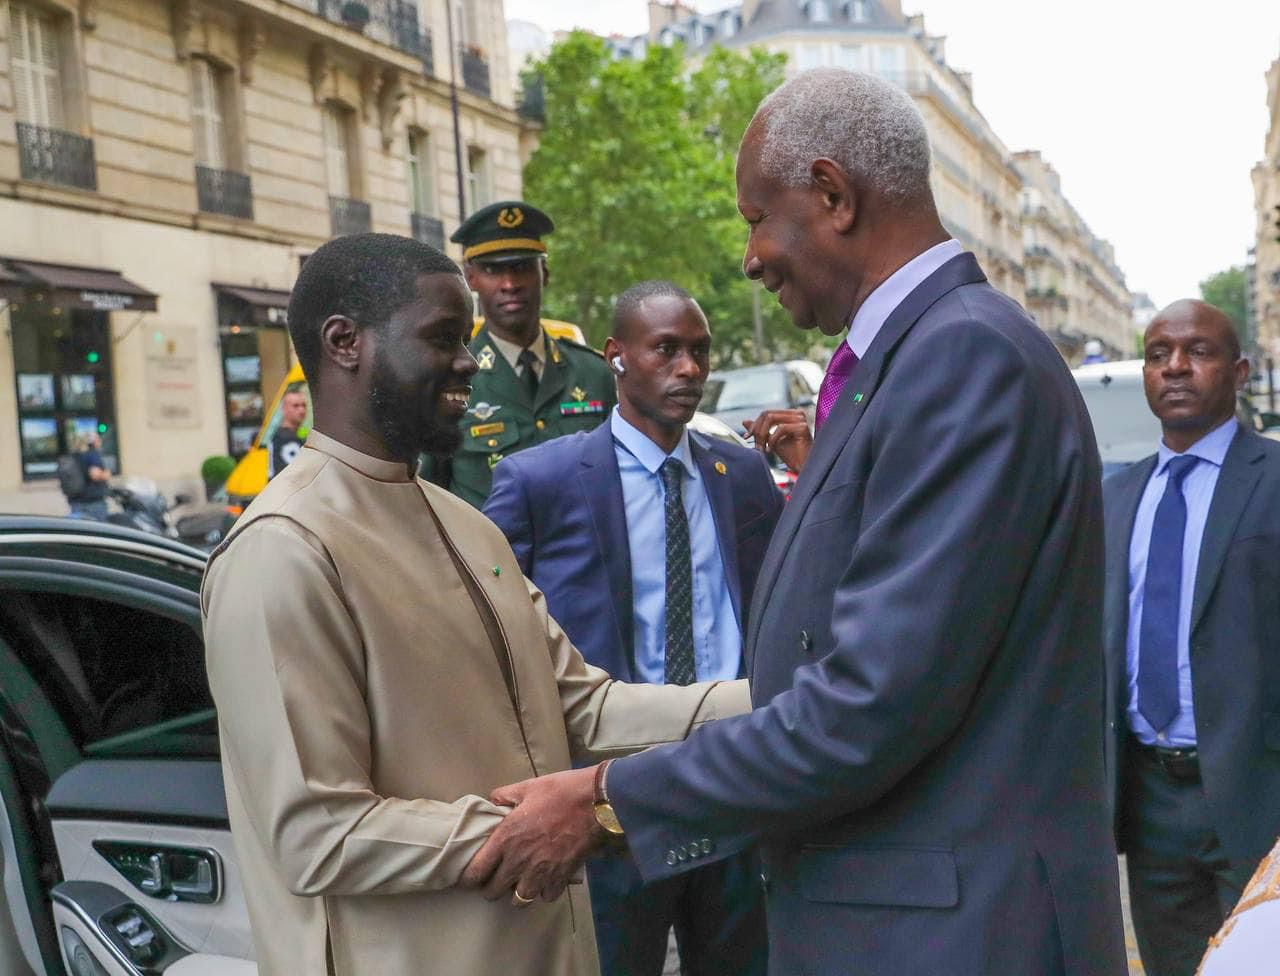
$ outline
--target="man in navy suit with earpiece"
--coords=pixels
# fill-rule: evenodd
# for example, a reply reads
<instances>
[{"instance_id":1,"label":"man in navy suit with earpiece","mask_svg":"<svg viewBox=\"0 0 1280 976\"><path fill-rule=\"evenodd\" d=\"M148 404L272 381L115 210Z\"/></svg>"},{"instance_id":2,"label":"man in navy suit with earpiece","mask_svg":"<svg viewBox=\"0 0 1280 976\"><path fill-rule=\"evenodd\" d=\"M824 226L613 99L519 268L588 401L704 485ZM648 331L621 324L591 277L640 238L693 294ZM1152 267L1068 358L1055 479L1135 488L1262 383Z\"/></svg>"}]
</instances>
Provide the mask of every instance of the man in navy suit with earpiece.
<instances>
[{"instance_id":1,"label":"man in navy suit with earpiece","mask_svg":"<svg viewBox=\"0 0 1280 976\"><path fill-rule=\"evenodd\" d=\"M499 463L484 511L505 533L524 571L546 595L549 610L587 660L621 680L679 684L743 675L742 642L757 571L783 504L763 457L749 449L703 437L686 429L700 399L709 367L710 334L702 310L685 291L666 281L635 285L619 298L605 354L617 378L619 404L601 427L526 450ZM767 959L763 899L756 856L752 850L646 888L628 854L611 852L588 865L603 976L660 976L671 927L675 928L683 973L693 976L763 976Z\"/></svg>"}]
</instances>

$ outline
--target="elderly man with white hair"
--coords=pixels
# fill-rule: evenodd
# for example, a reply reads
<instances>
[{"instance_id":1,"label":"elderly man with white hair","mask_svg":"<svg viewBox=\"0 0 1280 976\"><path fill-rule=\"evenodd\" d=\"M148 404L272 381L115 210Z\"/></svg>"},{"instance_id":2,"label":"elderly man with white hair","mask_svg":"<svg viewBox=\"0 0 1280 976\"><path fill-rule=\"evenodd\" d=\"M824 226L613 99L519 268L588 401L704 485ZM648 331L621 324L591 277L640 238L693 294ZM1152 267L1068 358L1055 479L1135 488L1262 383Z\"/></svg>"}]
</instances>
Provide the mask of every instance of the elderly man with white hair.
<instances>
[{"instance_id":1,"label":"elderly man with white hair","mask_svg":"<svg viewBox=\"0 0 1280 976\"><path fill-rule=\"evenodd\" d=\"M1117 874L1104 789L1101 618L1103 559L1100 464L1088 416L1062 358L1021 308L988 284L975 258L950 237L939 220L929 183L930 151L922 118L903 91L875 77L836 69L797 75L762 103L742 142L737 167L738 206L749 228L743 271L775 293L798 327L841 337L819 395L816 438L760 569L746 644L754 712L694 733L685 743L496 790L492 799L516 807L469 865L467 876L496 896L512 887L554 893L568 865L594 845L591 818L625 840L645 879L666 878L759 843L765 867L771 974L1111 976L1125 973Z\"/></svg>"}]
</instances>

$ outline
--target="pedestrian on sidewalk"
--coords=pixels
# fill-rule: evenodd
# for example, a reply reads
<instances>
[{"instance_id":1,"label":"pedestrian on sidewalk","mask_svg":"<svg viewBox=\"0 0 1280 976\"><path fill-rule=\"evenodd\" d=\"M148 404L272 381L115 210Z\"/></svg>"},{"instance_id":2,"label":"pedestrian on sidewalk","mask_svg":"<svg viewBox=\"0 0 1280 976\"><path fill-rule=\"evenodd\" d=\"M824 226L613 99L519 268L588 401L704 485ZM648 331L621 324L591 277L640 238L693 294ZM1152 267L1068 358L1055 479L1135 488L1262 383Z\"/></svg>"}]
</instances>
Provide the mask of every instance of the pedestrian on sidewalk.
<instances>
[{"instance_id":1,"label":"pedestrian on sidewalk","mask_svg":"<svg viewBox=\"0 0 1280 976\"><path fill-rule=\"evenodd\" d=\"M1241 426L1235 415L1237 397L1250 372L1233 325L1224 313L1201 301L1183 300L1164 308L1145 331L1144 386L1149 407L1161 422L1163 436L1155 454L1109 478L1104 487L1107 553L1105 610L1107 761L1118 847L1126 853L1132 914L1140 953L1148 976L1192 976L1210 939L1228 917L1250 875L1280 832L1280 464L1280 445Z\"/></svg>"}]
</instances>

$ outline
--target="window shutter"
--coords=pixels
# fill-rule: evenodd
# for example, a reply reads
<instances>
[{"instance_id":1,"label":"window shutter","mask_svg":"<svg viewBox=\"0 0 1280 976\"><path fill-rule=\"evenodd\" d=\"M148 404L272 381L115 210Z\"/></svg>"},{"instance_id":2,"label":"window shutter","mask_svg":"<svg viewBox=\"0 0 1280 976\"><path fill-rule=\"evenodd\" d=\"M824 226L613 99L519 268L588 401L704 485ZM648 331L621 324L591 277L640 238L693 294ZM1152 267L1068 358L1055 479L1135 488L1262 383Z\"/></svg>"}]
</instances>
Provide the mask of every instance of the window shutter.
<instances>
[{"instance_id":1,"label":"window shutter","mask_svg":"<svg viewBox=\"0 0 1280 976\"><path fill-rule=\"evenodd\" d=\"M435 216L435 199L430 136L423 131L410 131L408 138L408 173L410 188L411 205L414 212L429 216Z\"/></svg>"},{"instance_id":2,"label":"window shutter","mask_svg":"<svg viewBox=\"0 0 1280 976\"><path fill-rule=\"evenodd\" d=\"M11 69L18 119L22 121L49 128L64 128L57 25L51 17L38 14L29 7L14 3L11 7L11 32L13 40Z\"/></svg>"},{"instance_id":3,"label":"window shutter","mask_svg":"<svg viewBox=\"0 0 1280 976\"><path fill-rule=\"evenodd\" d=\"M193 58L191 62L192 80L192 106L196 161L200 165L219 170L226 168L224 148L224 124L217 73L212 64L203 58Z\"/></svg>"},{"instance_id":4,"label":"window shutter","mask_svg":"<svg viewBox=\"0 0 1280 976\"><path fill-rule=\"evenodd\" d=\"M329 193L332 197L347 198L351 196L347 138L348 128L343 110L336 105L327 104L323 114Z\"/></svg>"}]
</instances>

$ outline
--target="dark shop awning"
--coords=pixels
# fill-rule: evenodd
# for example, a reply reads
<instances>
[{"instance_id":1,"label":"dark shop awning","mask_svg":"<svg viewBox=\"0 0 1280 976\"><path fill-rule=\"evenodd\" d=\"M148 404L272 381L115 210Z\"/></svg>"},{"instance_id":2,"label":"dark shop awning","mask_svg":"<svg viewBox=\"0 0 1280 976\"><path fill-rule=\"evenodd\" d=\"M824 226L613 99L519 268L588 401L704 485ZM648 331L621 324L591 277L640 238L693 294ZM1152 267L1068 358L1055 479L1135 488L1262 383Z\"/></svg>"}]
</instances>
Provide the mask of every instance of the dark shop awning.
<instances>
[{"instance_id":1,"label":"dark shop awning","mask_svg":"<svg viewBox=\"0 0 1280 976\"><path fill-rule=\"evenodd\" d=\"M36 294L42 295L47 302L64 307L109 311L125 310L156 311L157 295L125 278L117 271L6 258L0 258L0 274L9 273L22 293L19 299Z\"/></svg>"},{"instance_id":2,"label":"dark shop awning","mask_svg":"<svg viewBox=\"0 0 1280 976\"><path fill-rule=\"evenodd\" d=\"M213 287L220 297L219 322L224 325L286 326L290 292L270 289L214 283Z\"/></svg>"},{"instance_id":3,"label":"dark shop awning","mask_svg":"<svg viewBox=\"0 0 1280 976\"><path fill-rule=\"evenodd\" d=\"M0 299L15 303L21 299L23 288L22 280L15 274L7 270L4 265L0 263Z\"/></svg>"}]
</instances>

